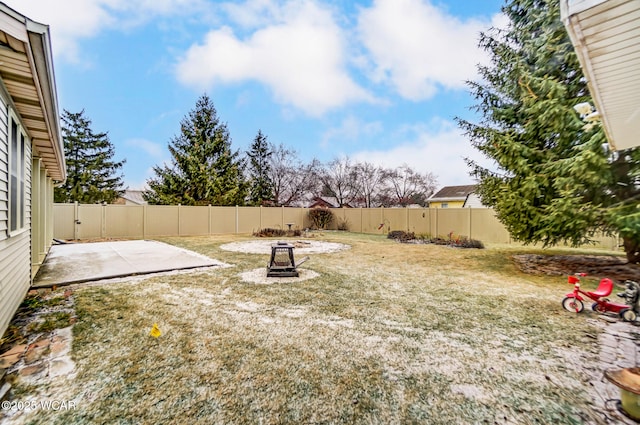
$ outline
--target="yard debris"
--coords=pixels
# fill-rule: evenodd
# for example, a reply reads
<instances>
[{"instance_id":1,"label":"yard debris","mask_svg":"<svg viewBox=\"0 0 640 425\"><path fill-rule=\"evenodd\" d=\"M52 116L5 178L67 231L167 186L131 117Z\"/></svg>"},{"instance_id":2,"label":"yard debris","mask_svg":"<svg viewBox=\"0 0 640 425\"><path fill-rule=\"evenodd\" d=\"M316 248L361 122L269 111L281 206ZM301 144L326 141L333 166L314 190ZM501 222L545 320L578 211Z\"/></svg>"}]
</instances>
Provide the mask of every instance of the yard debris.
<instances>
[{"instance_id":1,"label":"yard debris","mask_svg":"<svg viewBox=\"0 0 640 425\"><path fill-rule=\"evenodd\" d=\"M161 332L159 328L157 323L154 323L152 328L150 332L150 336L157 338L161 336Z\"/></svg>"}]
</instances>

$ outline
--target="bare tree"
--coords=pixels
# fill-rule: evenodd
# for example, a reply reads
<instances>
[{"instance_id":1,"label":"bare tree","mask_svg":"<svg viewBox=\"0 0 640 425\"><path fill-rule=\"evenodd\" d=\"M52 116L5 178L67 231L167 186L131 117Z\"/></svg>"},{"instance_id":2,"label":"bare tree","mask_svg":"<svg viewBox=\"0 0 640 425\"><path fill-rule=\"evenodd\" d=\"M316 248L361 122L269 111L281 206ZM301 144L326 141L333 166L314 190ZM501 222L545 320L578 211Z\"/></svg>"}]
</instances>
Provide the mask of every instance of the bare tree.
<instances>
[{"instance_id":1,"label":"bare tree","mask_svg":"<svg viewBox=\"0 0 640 425\"><path fill-rule=\"evenodd\" d=\"M273 185L273 202L275 206L291 206L305 199L308 194L312 193L316 193L318 187L316 175L319 164L315 159L306 165L299 159L296 151L285 147L281 143L278 147L272 146L273 153L270 158L270 179Z\"/></svg>"},{"instance_id":2,"label":"bare tree","mask_svg":"<svg viewBox=\"0 0 640 425\"><path fill-rule=\"evenodd\" d=\"M382 200L382 196L384 192L384 179L386 172L382 167L366 162L360 162L355 165L356 173L359 184L360 192L357 199L360 201L361 205L367 208L377 207L381 205Z\"/></svg>"},{"instance_id":3,"label":"bare tree","mask_svg":"<svg viewBox=\"0 0 640 425\"><path fill-rule=\"evenodd\" d=\"M318 175L322 188L322 194L335 198L339 206L343 206L352 203L357 197L360 191L360 184L357 173L356 167L353 165L348 157L334 159L323 168Z\"/></svg>"},{"instance_id":4,"label":"bare tree","mask_svg":"<svg viewBox=\"0 0 640 425\"><path fill-rule=\"evenodd\" d=\"M388 198L391 204L406 207L407 205L414 204L426 205L427 200L434 192L437 181L435 177L432 173L421 174L405 164L393 170L387 170L384 179L389 190Z\"/></svg>"}]
</instances>

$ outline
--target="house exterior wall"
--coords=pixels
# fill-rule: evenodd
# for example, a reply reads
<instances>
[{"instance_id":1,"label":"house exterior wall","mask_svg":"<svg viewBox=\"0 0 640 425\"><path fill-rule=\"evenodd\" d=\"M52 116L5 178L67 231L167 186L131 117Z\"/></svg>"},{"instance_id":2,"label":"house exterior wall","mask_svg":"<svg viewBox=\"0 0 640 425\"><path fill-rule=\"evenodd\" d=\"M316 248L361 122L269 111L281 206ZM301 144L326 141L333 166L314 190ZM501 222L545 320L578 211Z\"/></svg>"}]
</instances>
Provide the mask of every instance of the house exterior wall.
<instances>
[{"instance_id":1,"label":"house exterior wall","mask_svg":"<svg viewBox=\"0 0 640 425\"><path fill-rule=\"evenodd\" d=\"M8 95L4 90L0 90L0 329L3 333L30 286L32 277L30 264L31 260L31 190L32 148L29 140L24 133L24 129L17 115L11 106ZM11 199L10 193L12 182L10 175L11 165L11 158L10 127L11 120L15 121L20 135L25 136L24 153L24 186L17 186L21 191L19 212L24 207L24 222L20 229L12 231L10 207Z\"/></svg>"},{"instance_id":2,"label":"house exterior wall","mask_svg":"<svg viewBox=\"0 0 640 425\"><path fill-rule=\"evenodd\" d=\"M429 207L432 208L462 208L464 205L464 200L454 200L450 201L430 201L429 203ZM447 206L443 206L444 203Z\"/></svg>"},{"instance_id":3,"label":"house exterior wall","mask_svg":"<svg viewBox=\"0 0 640 425\"><path fill-rule=\"evenodd\" d=\"M54 180L60 182L66 179L66 169L62 139L60 132L57 99L54 77L49 27L32 20L0 2L0 37L3 45L0 51L0 336L4 333L13 315L23 299L53 240L53 192Z\"/></svg>"},{"instance_id":4,"label":"house exterior wall","mask_svg":"<svg viewBox=\"0 0 640 425\"><path fill-rule=\"evenodd\" d=\"M468 208L486 208L482 203L481 199L480 198L477 194L473 193L471 193L467 198L467 199L464 203L463 207Z\"/></svg>"},{"instance_id":5,"label":"house exterior wall","mask_svg":"<svg viewBox=\"0 0 640 425\"><path fill-rule=\"evenodd\" d=\"M42 264L51 246L53 239L53 198L54 184L52 180L48 175L40 158L36 156L38 152L32 147L34 154L32 159L31 176L31 257L32 279L36 275L39 268Z\"/></svg>"}]
</instances>

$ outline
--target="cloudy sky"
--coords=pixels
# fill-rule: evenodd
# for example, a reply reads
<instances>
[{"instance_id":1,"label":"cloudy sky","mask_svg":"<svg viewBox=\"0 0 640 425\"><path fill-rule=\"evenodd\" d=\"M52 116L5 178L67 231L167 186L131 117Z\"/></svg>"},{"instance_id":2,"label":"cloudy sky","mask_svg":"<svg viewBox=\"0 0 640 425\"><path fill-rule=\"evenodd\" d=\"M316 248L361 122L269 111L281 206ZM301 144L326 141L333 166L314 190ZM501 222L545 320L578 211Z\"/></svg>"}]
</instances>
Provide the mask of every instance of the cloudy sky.
<instances>
[{"instance_id":1,"label":"cloudy sky","mask_svg":"<svg viewBox=\"0 0 640 425\"><path fill-rule=\"evenodd\" d=\"M116 159L126 159L124 179L129 188L142 188L152 173L151 166L171 160L166 145L179 131L180 120L192 110L198 97L205 93L211 97L221 120L229 126L234 150L246 151L259 129L274 143L294 148L305 162L315 158L326 162L340 155L394 168L405 163L420 171L436 174L439 186L474 183L462 158L479 156L454 123L454 116L477 120L470 108L475 103L468 93L464 81L477 79L476 65L488 59L477 47L479 32L505 23L499 12L503 0L254 0L225 2L209 0L1 0L19 12L51 27L59 106L74 113L84 109L96 132L106 131L116 148Z\"/></svg>"}]
</instances>

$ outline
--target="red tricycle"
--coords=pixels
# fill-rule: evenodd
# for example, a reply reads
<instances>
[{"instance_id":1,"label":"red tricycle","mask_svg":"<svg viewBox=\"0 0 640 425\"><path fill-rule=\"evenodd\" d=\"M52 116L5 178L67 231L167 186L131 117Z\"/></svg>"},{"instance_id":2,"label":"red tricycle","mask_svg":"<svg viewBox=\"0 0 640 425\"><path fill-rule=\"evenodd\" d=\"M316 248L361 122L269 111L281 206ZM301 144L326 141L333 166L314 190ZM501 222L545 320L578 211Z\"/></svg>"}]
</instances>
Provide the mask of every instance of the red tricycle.
<instances>
[{"instance_id":1,"label":"red tricycle","mask_svg":"<svg viewBox=\"0 0 640 425\"><path fill-rule=\"evenodd\" d=\"M603 313L610 312L618 314L624 321L633 322L637 317L637 313L635 307L637 301L637 289L634 295L635 299L629 300L631 305L611 302L606 297L610 295L614 286L612 279L605 278L601 280L596 290L592 291L583 291L580 287L580 277L586 276L586 273L578 273L568 277L568 283L574 285L573 291L567 294L562 301L562 306L569 311L578 313L584 310L584 299L583 295L595 301L592 305L592 309L599 313ZM628 299L629 291L627 293L617 294ZM638 283L631 282L636 285Z\"/></svg>"}]
</instances>

